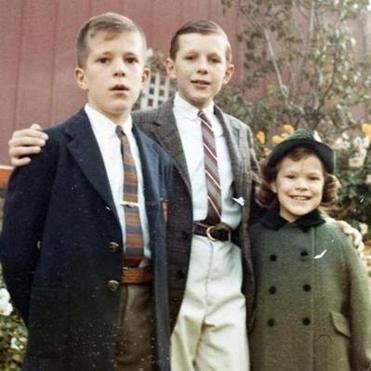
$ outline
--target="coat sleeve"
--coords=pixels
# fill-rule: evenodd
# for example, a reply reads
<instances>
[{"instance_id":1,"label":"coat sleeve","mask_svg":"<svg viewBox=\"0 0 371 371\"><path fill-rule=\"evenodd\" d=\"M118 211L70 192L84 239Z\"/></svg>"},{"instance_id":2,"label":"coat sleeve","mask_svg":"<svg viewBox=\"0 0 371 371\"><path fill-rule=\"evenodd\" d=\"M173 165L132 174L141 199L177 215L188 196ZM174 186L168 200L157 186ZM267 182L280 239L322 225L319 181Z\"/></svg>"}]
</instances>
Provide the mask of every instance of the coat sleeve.
<instances>
[{"instance_id":1,"label":"coat sleeve","mask_svg":"<svg viewBox=\"0 0 371 371\"><path fill-rule=\"evenodd\" d=\"M353 369L358 370L371 370L371 296L370 283L367 272L363 263L357 254L356 250L352 247L350 241L344 250L346 257L350 288L350 308L351 340L352 344L351 348L353 365Z\"/></svg>"},{"instance_id":2,"label":"coat sleeve","mask_svg":"<svg viewBox=\"0 0 371 371\"><path fill-rule=\"evenodd\" d=\"M15 306L19 311L23 319L27 323L29 304L33 277L40 255L40 242L42 238L44 224L47 213L49 200L54 178L56 166L56 145L51 138L40 154L32 158L31 164L15 170L11 175L5 199L3 214L3 224L0 242L0 256L5 283Z\"/></svg>"}]
</instances>

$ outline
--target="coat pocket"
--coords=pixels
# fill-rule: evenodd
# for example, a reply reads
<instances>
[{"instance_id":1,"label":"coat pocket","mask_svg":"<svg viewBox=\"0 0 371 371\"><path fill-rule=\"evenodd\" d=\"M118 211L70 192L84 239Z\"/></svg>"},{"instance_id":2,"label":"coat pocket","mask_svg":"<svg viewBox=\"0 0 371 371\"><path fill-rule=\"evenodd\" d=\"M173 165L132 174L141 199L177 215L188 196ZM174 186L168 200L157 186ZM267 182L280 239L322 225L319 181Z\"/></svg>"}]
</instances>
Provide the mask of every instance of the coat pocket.
<instances>
[{"instance_id":1,"label":"coat pocket","mask_svg":"<svg viewBox=\"0 0 371 371\"><path fill-rule=\"evenodd\" d=\"M336 331L343 335L347 337L351 337L351 333L350 329L349 320L342 314L338 312L331 312L331 320L334 327Z\"/></svg>"},{"instance_id":2,"label":"coat pocket","mask_svg":"<svg viewBox=\"0 0 371 371\"><path fill-rule=\"evenodd\" d=\"M64 288L34 287L31 294L30 309L28 319L28 335L27 356L31 357L50 358L58 358L65 354L66 350L66 346L69 314L68 295L68 290Z\"/></svg>"}]
</instances>

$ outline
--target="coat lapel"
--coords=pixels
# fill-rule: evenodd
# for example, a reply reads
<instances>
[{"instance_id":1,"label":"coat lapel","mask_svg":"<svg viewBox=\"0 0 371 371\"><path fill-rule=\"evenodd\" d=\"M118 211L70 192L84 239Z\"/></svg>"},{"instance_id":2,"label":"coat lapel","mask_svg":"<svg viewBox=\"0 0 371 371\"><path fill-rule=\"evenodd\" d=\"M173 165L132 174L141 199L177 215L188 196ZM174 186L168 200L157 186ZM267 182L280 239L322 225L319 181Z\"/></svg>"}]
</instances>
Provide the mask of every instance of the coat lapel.
<instances>
[{"instance_id":1,"label":"coat lapel","mask_svg":"<svg viewBox=\"0 0 371 371\"><path fill-rule=\"evenodd\" d=\"M71 140L67 145L68 149L83 173L92 186L115 214L117 220L119 220L111 192L107 175L102 157L95 137L88 118L83 108L79 113L74 116L71 123L66 130L66 134L70 136Z\"/></svg>"},{"instance_id":2,"label":"coat lapel","mask_svg":"<svg viewBox=\"0 0 371 371\"><path fill-rule=\"evenodd\" d=\"M153 149L151 144L145 136L138 130L136 126L133 126L133 133L135 137L139 152L143 177L144 187L144 194L147 205L150 205L151 201L158 201L160 195L157 193L159 189L159 175L157 169L160 167L158 166L159 158L158 153Z\"/></svg>"},{"instance_id":3,"label":"coat lapel","mask_svg":"<svg viewBox=\"0 0 371 371\"><path fill-rule=\"evenodd\" d=\"M178 171L187 187L190 195L191 193L191 185L185 156L182 145L173 110L173 99L164 103L159 109L159 113L154 123L156 126L153 131L158 141L164 149L168 152L172 159L175 167Z\"/></svg>"},{"instance_id":4,"label":"coat lapel","mask_svg":"<svg viewBox=\"0 0 371 371\"><path fill-rule=\"evenodd\" d=\"M215 105L214 112L222 126L227 144L230 156L233 175L234 179L235 187L235 191L238 197L243 194L243 179L242 172L243 168L242 159L240 151L240 129L232 124L230 121L220 109L220 108Z\"/></svg>"}]
</instances>

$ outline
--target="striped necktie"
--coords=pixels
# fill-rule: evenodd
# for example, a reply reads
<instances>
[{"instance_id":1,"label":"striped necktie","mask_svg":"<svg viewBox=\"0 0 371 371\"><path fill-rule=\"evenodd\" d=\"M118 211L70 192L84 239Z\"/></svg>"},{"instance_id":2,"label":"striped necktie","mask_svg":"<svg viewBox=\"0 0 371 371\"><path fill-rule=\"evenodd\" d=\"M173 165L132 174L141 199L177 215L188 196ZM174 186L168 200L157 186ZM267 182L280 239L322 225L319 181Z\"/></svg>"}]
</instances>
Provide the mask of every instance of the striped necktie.
<instances>
[{"instance_id":1,"label":"striped necktie","mask_svg":"<svg viewBox=\"0 0 371 371\"><path fill-rule=\"evenodd\" d=\"M208 212L206 220L209 224L216 224L220 222L221 216L221 190L218 167L215 138L212 126L203 111L199 111L198 115L201 121L204 155L204 160L206 180L208 199Z\"/></svg>"},{"instance_id":2,"label":"striped necktie","mask_svg":"<svg viewBox=\"0 0 371 371\"><path fill-rule=\"evenodd\" d=\"M123 165L124 169L123 190L123 201L120 203L124 206L125 221L126 243L124 258L124 265L133 267L138 265L143 258L144 254L144 246L142 229L140 219L138 197L138 181L137 172L133 155L132 155L129 141L121 126L117 125L116 132L120 140Z\"/></svg>"}]
</instances>

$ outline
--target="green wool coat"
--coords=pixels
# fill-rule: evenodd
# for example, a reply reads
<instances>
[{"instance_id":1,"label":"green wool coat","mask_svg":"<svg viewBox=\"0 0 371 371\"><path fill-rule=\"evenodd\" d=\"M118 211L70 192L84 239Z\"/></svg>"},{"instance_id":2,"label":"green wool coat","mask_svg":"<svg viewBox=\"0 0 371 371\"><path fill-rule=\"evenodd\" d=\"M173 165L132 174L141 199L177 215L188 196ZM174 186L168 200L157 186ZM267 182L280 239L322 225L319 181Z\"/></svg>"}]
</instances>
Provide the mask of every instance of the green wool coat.
<instances>
[{"instance_id":1,"label":"green wool coat","mask_svg":"<svg viewBox=\"0 0 371 371\"><path fill-rule=\"evenodd\" d=\"M270 212L257 224L251 227L251 232L253 260L256 273L257 293L250 335L250 352L253 371L326 371L371 370L371 295L366 271L350 242L333 222L323 220L317 212L310 213L295 223L288 223L275 212Z\"/></svg>"}]
</instances>

